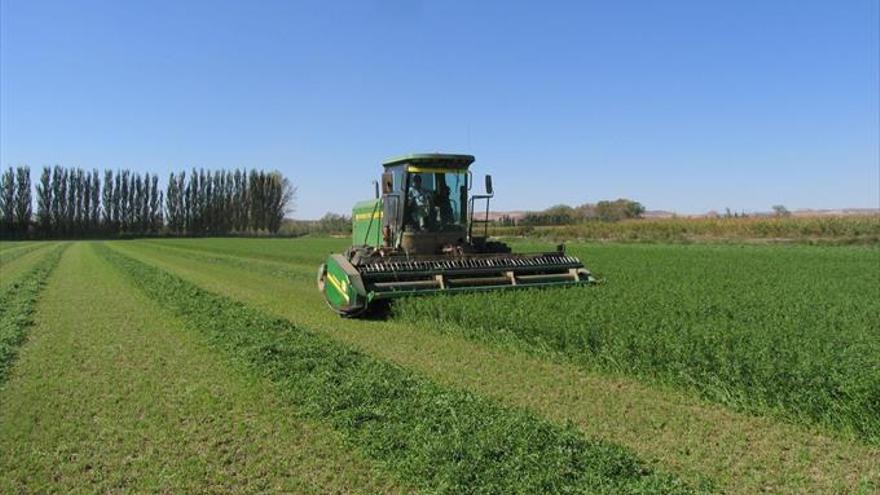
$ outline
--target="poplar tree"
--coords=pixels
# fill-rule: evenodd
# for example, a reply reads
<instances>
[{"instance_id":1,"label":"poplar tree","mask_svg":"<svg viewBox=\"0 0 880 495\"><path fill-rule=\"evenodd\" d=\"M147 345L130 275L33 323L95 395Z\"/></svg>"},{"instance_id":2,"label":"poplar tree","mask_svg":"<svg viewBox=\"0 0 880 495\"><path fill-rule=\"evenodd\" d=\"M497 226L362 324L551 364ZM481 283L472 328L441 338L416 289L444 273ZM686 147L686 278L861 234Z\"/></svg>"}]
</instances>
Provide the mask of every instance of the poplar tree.
<instances>
[{"instance_id":1,"label":"poplar tree","mask_svg":"<svg viewBox=\"0 0 880 495\"><path fill-rule=\"evenodd\" d=\"M92 196L91 191L91 180L89 175L84 170L79 177L81 184L81 190L82 194L80 202L81 206L81 213L80 218L81 224L80 229L80 234L91 234L91 224L90 220L91 206L91 200Z\"/></svg>"},{"instance_id":2,"label":"poplar tree","mask_svg":"<svg viewBox=\"0 0 880 495\"><path fill-rule=\"evenodd\" d=\"M52 235L52 196L51 169L48 167L43 167L39 184L36 185L37 197L37 224L40 235L44 237L48 237Z\"/></svg>"},{"instance_id":3,"label":"poplar tree","mask_svg":"<svg viewBox=\"0 0 880 495\"><path fill-rule=\"evenodd\" d=\"M121 187L119 200L120 214L120 230L124 232L128 232L130 228L130 210L129 175L129 171L123 170L121 174Z\"/></svg>"},{"instance_id":4,"label":"poplar tree","mask_svg":"<svg viewBox=\"0 0 880 495\"><path fill-rule=\"evenodd\" d=\"M122 188L122 178L121 173L118 169L115 175L113 192L111 204L112 204L113 216L113 230L116 234L122 230L123 215L122 204L123 193Z\"/></svg>"},{"instance_id":5,"label":"poplar tree","mask_svg":"<svg viewBox=\"0 0 880 495\"><path fill-rule=\"evenodd\" d=\"M91 210L89 215L91 227L95 233L99 230L100 218L101 211L100 204L101 195L100 186L100 177L97 169L93 169L91 177Z\"/></svg>"},{"instance_id":6,"label":"poplar tree","mask_svg":"<svg viewBox=\"0 0 880 495\"><path fill-rule=\"evenodd\" d=\"M4 236L11 236L14 234L15 212L15 176L14 171L11 167L5 171L0 178L0 218L2 218L2 229Z\"/></svg>"},{"instance_id":7,"label":"poplar tree","mask_svg":"<svg viewBox=\"0 0 880 495\"><path fill-rule=\"evenodd\" d=\"M76 171L72 169L67 175L67 212L66 210L67 235L75 234L76 230L77 198L76 175Z\"/></svg>"},{"instance_id":8,"label":"poplar tree","mask_svg":"<svg viewBox=\"0 0 880 495\"><path fill-rule=\"evenodd\" d=\"M133 179L134 185L132 189L133 196L132 207L133 213L132 230L137 233L143 232L145 228L144 207L144 203L143 199L145 195L143 179L140 174L135 174Z\"/></svg>"},{"instance_id":9,"label":"poplar tree","mask_svg":"<svg viewBox=\"0 0 880 495\"><path fill-rule=\"evenodd\" d=\"M241 191L242 178L240 169L236 169L233 174L232 183L232 214L233 230L240 232L244 230L243 225L243 218L242 209L243 205Z\"/></svg>"},{"instance_id":10,"label":"poplar tree","mask_svg":"<svg viewBox=\"0 0 880 495\"><path fill-rule=\"evenodd\" d=\"M32 197L30 175L30 168L26 166L17 167L16 180L15 207L15 220L17 233L24 235L27 234L31 222L32 212Z\"/></svg>"},{"instance_id":11,"label":"poplar tree","mask_svg":"<svg viewBox=\"0 0 880 495\"><path fill-rule=\"evenodd\" d=\"M68 205L68 170L62 168L60 171L59 188L56 197L56 201L60 203L59 210L59 216L58 229L61 235L66 235L69 230Z\"/></svg>"},{"instance_id":12,"label":"poplar tree","mask_svg":"<svg viewBox=\"0 0 880 495\"><path fill-rule=\"evenodd\" d=\"M63 230L65 197L62 183L64 179L62 168L56 165L53 169L51 182L52 196L52 203L51 207L52 213L52 234L57 236L62 234Z\"/></svg>"},{"instance_id":13,"label":"poplar tree","mask_svg":"<svg viewBox=\"0 0 880 495\"><path fill-rule=\"evenodd\" d=\"M103 230L108 233L116 230L113 226L114 221L112 205L113 205L113 171L108 169L104 171L104 184L102 194L103 212L102 216Z\"/></svg>"},{"instance_id":14,"label":"poplar tree","mask_svg":"<svg viewBox=\"0 0 880 495\"><path fill-rule=\"evenodd\" d=\"M169 231L176 233L179 233L179 204L178 193L179 195L177 180L175 173L171 171L166 189L167 190L165 208Z\"/></svg>"},{"instance_id":15,"label":"poplar tree","mask_svg":"<svg viewBox=\"0 0 880 495\"><path fill-rule=\"evenodd\" d=\"M158 183L158 175L152 175L149 180L149 198L148 211L149 231L153 233L157 233L161 231L163 222L162 207L162 194L159 190Z\"/></svg>"}]
</instances>

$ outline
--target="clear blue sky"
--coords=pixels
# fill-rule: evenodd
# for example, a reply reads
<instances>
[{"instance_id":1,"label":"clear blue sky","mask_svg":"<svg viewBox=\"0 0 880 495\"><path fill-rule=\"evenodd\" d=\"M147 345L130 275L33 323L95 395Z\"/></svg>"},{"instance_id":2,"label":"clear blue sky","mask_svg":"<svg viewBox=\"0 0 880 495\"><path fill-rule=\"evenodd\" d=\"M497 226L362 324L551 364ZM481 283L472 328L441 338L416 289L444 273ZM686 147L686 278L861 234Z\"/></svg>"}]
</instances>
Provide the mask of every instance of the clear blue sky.
<instances>
[{"instance_id":1,"label":"clear blue sky","mask_svg":"<svg viewBox=\"0 0 880 495\"><path fill-rule=\"evenodd\" d=\"M355 200L370 197L380 162L388 156L421 151L465 152L477 155L475 173L493 173L496 189L495 209L537 209L561 202L575 204L624 196L639 200L649 208L699 213L711 209L766 210L778 202L792 208L880 207L879 0L811 1L425 2L406 1L316 2L78 1L1 0L0 165L122 167L162 173L194 166L210 168L243 166L280 169L299 187L297 218L315 218L327 211L346 212Z\"/></svg>"}]
</instances>

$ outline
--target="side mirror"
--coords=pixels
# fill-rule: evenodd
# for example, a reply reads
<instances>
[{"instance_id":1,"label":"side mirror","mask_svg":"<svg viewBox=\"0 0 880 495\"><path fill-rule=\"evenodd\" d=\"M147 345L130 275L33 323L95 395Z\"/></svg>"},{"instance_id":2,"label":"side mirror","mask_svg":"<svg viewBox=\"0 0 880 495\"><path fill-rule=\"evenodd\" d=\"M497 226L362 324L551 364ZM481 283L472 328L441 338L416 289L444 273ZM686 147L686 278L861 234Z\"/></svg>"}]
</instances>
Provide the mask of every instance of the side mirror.
<instances>
[{"instance_id":1,"label":"side mirror","mask_svg":"<svg viewBox=\"0 0 880 495\"><path fill-rule=\"evenodd\" d=\"M491 175L486 174L485 179L485 185L486 193L490 195L493 195L493 190L492 179Z\"/></svg>"},{"instance_id":2,"label":"side mirror","mask_svg":"<svg viewBox=\"0 0 880 495\"><path fill-rule=\"evenodd\" d=\"M379 191L379 186L378 181L373 181L374 191L374 195L377 200L380 196Z\"/></svg>"}]
</instances>

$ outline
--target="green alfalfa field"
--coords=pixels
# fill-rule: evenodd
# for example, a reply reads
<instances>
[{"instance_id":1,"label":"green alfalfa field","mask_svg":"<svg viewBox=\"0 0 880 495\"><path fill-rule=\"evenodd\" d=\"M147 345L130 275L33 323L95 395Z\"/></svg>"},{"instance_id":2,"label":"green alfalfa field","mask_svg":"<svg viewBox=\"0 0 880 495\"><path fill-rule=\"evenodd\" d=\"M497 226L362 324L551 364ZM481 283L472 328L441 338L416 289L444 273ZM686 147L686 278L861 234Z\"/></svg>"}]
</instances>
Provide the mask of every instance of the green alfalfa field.
<instances>
[{"instance_id":1,"label":"green alfalfa field","mask_svg":"<svg viewBox=\"0 0 880 495\"><path fill-rule=\"evenodd\" d=\"M344 250L349 240L336 238L226 239L0 243L0 493L92 492L497 493L878 493L880 478L880 248L873 246L694 244L573 244L568 246L603 282L590 287L409 299L395 304L385 319L342 320L326 308L314 285L316 267L328 253ZM548 246L520 240L513 247L524 252Z\"/></svg>"}]
</instances>

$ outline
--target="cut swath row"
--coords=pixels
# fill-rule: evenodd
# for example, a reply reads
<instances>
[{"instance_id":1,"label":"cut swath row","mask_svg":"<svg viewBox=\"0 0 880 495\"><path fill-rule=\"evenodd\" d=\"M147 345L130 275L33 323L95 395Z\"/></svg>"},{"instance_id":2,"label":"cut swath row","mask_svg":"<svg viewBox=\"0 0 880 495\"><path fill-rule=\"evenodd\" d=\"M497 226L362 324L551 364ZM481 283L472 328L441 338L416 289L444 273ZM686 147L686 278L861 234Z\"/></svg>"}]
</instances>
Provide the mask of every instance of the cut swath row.
<instances>
[{"instance_id":1,"label":"cut swath row","mask_svg":"<svg viewBox=\"0 0 880 495\"><path fill-rule=\"evenodd\" d=\"M650 470L627 450L606 442L588 439L572 429L559 427L518 409L502 407L493 402L464 391L443 388L422 377L352 349L329 338L303 330L284 320L275 318L233 300L203 290L171 274L102 246L100 253L131 278L131 282L236 361L276 384L281 395L309 417L329 424L366 455L378 461L399 478L431 492L444 493L690 493L694 491L670 475Z\"/></svg>"},{"instance_id":2,"label":"cut swath row","mask_svg":"<svg viewBox=\"0 0 880 495\"><path fill-rule=\"evenodd\" d=\"M45 247L45 244L41 243L29 243L18 246L16 246L0 251L0 266L3 266L21 257L38 249Z\"/></svg>"},{"instance_id":3,"label":"cut swath row","mask_svg":"<svg viewBox=\"0 0 880 495\"><path fill-rule=\"evenodd\" d=\"M232 256L252 260L257 260L283 263L293 266L307 266L310 272L314 272L316 266L322 262L328 253L343 250L349 243L348 238L339 238L319 237L276 239L236 237L237 238L211 238L189 239L184 238L162 239L153 239L143 241L153 246L171 246L195 251ZM308 249L297 248L300 246L308 246Z\"/></svg>"},{"instance_id":4,"label":"cut swath row","mask_svg":"<svg viewBox=\"0 0 880 495\"><path fill-rule=\"evenodd\" d=\"M52 249L24 275L14 282L0 294L0 385L5 381L13 361L20 347L25 342L27 330L33 323L33 316L38 296L50 274L58 263L65 246L60 246Z\"/></svg>"},{"instance_id":5,"label":"cut swath row","mask_svg":"<svg viewBox=\"0 0 880 495\"><path fill-rule=\"evenodd\" d=\"M213 264L222 264L260 273L273 277L287 279L295 282L313 284L315 279L315 267L310 265L304 267L278 261L262 259L246 258L237 255L221 253L203 249L197 249L190 246L158 242L149 242L150 247L161 250L170 250L175 256Z\"/></svg>"},{"instance_id":6,"label":"cut swath row","mask_svg":"<svg viewBox=\"0 0 880 495\"><path fill-rule=\"evenodd\" d=\"M0 253L12 249L28 245L33 243L33 241L0 241Z\"/></svg>"}]
</instances>

